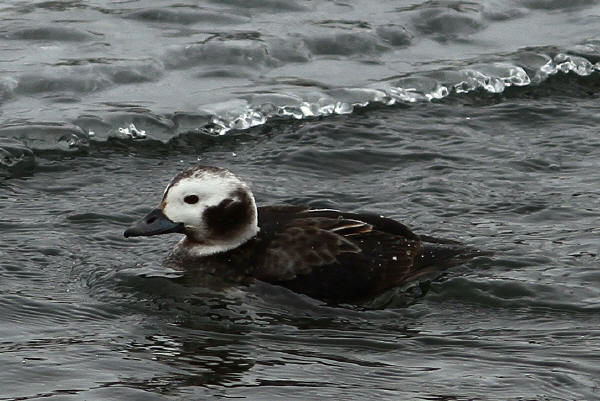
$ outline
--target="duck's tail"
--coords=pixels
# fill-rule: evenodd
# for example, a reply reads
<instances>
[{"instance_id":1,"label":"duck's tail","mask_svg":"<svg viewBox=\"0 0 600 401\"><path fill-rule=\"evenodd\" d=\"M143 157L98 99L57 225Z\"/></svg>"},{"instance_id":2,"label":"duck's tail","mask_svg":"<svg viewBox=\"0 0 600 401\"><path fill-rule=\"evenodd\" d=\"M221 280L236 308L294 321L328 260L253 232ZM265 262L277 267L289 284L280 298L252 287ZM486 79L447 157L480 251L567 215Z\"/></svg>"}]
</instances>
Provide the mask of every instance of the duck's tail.
<instances>
[{"instance_id":1,"label":"duck's tail","mask_svg":"<svg viewBox=\"0 0 600 401\"><path fill-rule=\"evenodd\" d=\"M473 258L491 254L466 246L459 242L427 236L421 236L422 246L422 250L416 262L412 273L407 277L407 281L426 278L423 276L436 275L442 271L454 266L459 265Z\"/></svg>"}]
</instances>

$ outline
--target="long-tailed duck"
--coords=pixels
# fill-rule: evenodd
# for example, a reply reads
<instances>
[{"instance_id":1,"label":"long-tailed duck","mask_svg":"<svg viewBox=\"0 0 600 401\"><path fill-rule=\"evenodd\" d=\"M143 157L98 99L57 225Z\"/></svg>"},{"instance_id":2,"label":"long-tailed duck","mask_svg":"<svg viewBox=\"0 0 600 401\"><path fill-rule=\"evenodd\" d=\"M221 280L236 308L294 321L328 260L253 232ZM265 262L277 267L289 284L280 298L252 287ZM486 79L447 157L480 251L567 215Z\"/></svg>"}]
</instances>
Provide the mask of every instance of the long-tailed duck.
<instances>
[{"instance_id":1,"label":"long-tailed duck","mask_svg":"<svg viewBox=\"0 0 600 401\"><path fill-rule=\"evenodd\" d=\"M241 282L256 279L280 285L315 298L331 302L361 302L372 298L394 287L401 286L426 274L442 270L472 256L474 252L458 243L414 234L409 228L394 220L377 215L350 213L327 209L314 209L296 206L269 206L257 207L252 192L244 182L228 170L207 166L194 166L186 169L175 177L167 187L159 207L124 232L125 237L148 236L171 233L186 234L167 258L168 265L201 274L215 275L228 281Z\"/></svg>"}]
</instances>

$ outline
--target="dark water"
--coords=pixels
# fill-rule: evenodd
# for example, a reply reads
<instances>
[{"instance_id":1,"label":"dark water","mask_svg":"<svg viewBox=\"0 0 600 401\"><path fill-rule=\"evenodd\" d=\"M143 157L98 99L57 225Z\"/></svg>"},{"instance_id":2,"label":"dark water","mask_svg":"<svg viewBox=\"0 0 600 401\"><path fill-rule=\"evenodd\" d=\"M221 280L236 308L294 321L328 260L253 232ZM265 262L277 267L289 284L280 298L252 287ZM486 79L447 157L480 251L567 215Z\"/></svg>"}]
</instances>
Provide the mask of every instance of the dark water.
<instances>
[{"instance_id":1,"label":"dark water","mask_svg":"<svg viewBox=\"0 0 600 401\"><path fill-rule=\"evenodd\" d=\"M253 399L600 400L600 276L598 251L600 156L600 7L596 1L369 2L279 1L166 2L158 1L5 1L0 7L3 23L0 32L0 210L0 400L192 400L212 397ZM229 168L249 181L260 204L287 203L377 212L397 218L421 233L456 239L493 254L455 268L431 284L427 295L408 307L402 293L388 294L385 308L335 308L265 283L218 292L179 285L160 263L177 238L123 239L123 229L156 205L167 182L183 167L197 162Z\"/></svg>"}]
</instances>

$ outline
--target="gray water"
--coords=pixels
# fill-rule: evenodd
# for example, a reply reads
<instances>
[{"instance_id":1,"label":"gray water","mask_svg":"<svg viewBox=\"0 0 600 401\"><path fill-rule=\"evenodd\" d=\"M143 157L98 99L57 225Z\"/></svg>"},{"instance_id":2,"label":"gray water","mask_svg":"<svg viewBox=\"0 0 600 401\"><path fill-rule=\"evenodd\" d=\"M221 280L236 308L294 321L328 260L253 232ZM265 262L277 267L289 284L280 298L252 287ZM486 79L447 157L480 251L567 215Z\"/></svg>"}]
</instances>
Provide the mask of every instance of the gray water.
<instances>
[{"instance_id":1,"label":"gray water","mask_svg":"<svg viewBox=\"0 0 600 401\"><path fill-rule=\"evenodd\" d=\"M374 399L457 400L600 400L600 289L599 252L600 106L600 3L591 0L436 1L163 1L12 1L0 4L0 229L0 400L194 400L215 397L260 400ZM249 182L260 205L286 203L381 213L398 219L420 233L450 238L491 253L454 268L429 284L428 294L409 303L401 290L387 294L384 301L361 307L334 307L262 282L221 292L183 285L160 263L178 237L123 239L122 230L156 205L169 179L184 167L197 162L229 168Z\"/></svg>"}]
</instances>

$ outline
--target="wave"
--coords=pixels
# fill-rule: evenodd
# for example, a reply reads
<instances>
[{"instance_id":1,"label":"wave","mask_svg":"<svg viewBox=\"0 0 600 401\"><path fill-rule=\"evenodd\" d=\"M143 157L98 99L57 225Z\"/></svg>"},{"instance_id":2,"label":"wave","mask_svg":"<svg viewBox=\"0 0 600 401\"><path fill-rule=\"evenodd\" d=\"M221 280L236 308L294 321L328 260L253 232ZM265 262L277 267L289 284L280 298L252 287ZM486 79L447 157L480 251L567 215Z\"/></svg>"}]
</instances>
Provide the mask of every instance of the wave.
<instances>
[{"instance_id":1,"label":"wave","mask_svg":"<svg viewBox=\"0 0 600 401\"><path fill-rule=\"evenodd\" d=\"M350 3L328 2L211 0L202 5L158 2L151 7L132 3L93 5L50 2L15 4L3 10L7 23L0 35L6 53L0 87L2 126L0 130L0 175L7 176L30 168L33 155L55 152L71 154L116 142L167 144L182 135L217 136L278 121L289 121L348 114L367 107L420 105L424 103L464 101L472 103L492 97L520 96L520 88L543 88L543 97L565 89L565 81L558 88L553 77L562 76L580 90L569 90L570 96L589 95L578 83L580 77L595 80L600 69L600 42L595 35L597 2L590 0L565 1L519 0L511 2L427 1L411 4L380 4L375 7L367 0ZM56 13L58 20L49 24L46 13ZM536 26L522 35L524 25ZM532 43L541 46L524 48Z\"/></svg>"},{"instance_id":2,"label":"wave","mask_svg":"<svg viewBox=\"0 0 600 401\"><path fill-rule=\"evenodd\" d=\"M244 130L264 124L274 119L279 121L287 119L297 120L349 114L358 109L375 105L392 106L444 101L449 98L459 99L482 94L506 96L509 89L525 87L545 88L545 95L551 94L555 84L551 78L558 75L576 79L595 79L600 71L600 41L589 41L566 51L545 48L541 49L532 48L524 49L512 54L490 56L488 61L464 61L451 68L412 73L378 80L364 87L323 87L311 82L281 79L271 83L268 91L252 91L237 98L211 104L198 111L159 115L139 105L117 104L105 104L104 115L90 114L82 115L68 123L47 123L13 122L0 128L0 161L0 171L3 176L11 176L32 168L35 153L54 151L70 153L86 150L91 144L102 143L115 138L133 142L152 141L167 143L180 135L193 133L214 136L224 135L233 130ZM110 71L116 76L120 73L114 66ZM38 81L30 81L29 85L43 85Z\"/></svg>"},{"instance_id":3,"label":"wave","mask_svg":"<svg viewBox=\"0 0 600 401\"><path fill-rule=\"evenodd\" d=\"M237 104L237 109L215 112L209 132L222 135L233 129L247 129L264 123L274 117L289 117L297 119L352 113L355 109L374 104L388 105L438 101L453 95L465 95L479 91L495 94L503 93L508 88L542 84L550 77L559 73L572 73L578 76L588 76L600 71L600 62L595 63L580 55L559 52L553 55L528 50L524 50L503 61L497 61L490 63L477 63L460 68L434 71L390 78L373 84L365 88L338 88L309 93L257 94L249 96L246 101ZM588 50L599 51L598 43L580 47L582 51Z\"/></svg>"}]
</instances>

